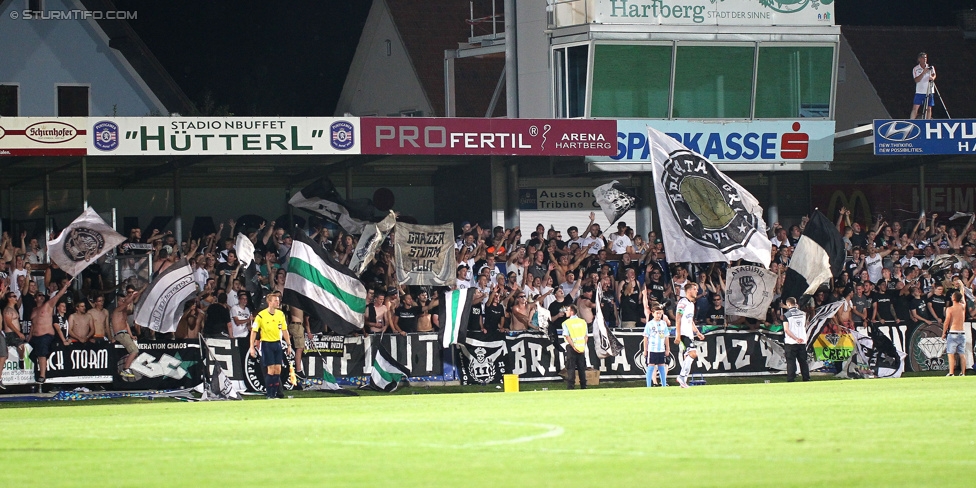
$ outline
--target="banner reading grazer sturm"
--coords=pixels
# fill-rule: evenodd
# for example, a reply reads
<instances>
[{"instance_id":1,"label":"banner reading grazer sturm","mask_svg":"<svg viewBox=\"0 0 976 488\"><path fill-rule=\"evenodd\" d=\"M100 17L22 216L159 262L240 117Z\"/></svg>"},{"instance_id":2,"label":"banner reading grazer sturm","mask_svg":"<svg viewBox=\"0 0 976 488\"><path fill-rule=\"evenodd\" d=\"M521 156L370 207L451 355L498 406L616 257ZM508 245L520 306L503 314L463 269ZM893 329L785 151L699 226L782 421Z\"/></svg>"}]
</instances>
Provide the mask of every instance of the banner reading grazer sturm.
<instances>
[{"instance_id":1,"label":"banner reading grazer sturm","mask_svg":"<svg viewBox=\"0 0 976 488\"><path fill-rule=\"evenodd\" d=\"M764 268L756 266L739 266L728 268L726 275L726 314L761 319L765 319L769 306L773 298L773 293L776 282L777 275Z\"/></svg>"},{"instance_id":2,"label":"banner reading grazer sturm","mask_svg":"<svg viewBox=\"0 0 976 488\"><path fill-rule=\"evenodd\" d=\"M456 269L456 261L454 245L453 224L434 226L418 225L399 223L396 228L394 244L395 260L398 264L397 269L397 281L402 285L450 286L455 284Z\"/></svg>"},{"instance_id":3,"label":"banner reading grazer sturm","mask_svg":"<svg viewBox=\"0 0 976 488\"><path fill-rule=\"evenodd\" d=\"M178 156L201 155L289 155L312 154L359 154L359 119L355 117L333 118L319 117L118 117L104 119L90 118L89 155L174 155Z\"/></svg>"},{"instance_id":4,"label":"banner reading grazer sturm","mask_svg":"<svg viewBox=\"0 0 976 488\"><path fill-rule=\"evenodd\" d=\"M738 259L759 263L764 267L769 266L771 242L767 237L761 208L757 199L744 188L719 170L706 158L682 145L666 134L648 126L647 130L653 169L656 198L661 225L661 232L670 262L727 262Z\"/></svg>"},{"instance_id":5,"label":"banner reading grazer sturm","mask_svg":"<svg viewBox=\"0 0 976 488\"><path fill-rule=\"evenodd\" d=\"M75 276L100 257L107 253L126 239L105 223L93 208L87 207L83 213L64 229L56 239L47 243L51 259L68 275Z\"/></svg>"}]
</instances>

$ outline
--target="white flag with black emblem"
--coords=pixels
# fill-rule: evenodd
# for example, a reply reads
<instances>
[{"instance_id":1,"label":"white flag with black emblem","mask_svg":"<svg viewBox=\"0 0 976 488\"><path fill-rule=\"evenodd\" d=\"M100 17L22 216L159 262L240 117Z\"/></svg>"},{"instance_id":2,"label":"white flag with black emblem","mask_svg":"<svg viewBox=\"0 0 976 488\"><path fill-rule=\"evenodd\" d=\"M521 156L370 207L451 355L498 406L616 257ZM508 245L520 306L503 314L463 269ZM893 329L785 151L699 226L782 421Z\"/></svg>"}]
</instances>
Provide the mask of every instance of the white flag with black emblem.
<instances>
[{"instance_id":1,"label":"white flag with black emblem","mask_svg":"<svg viewBox=\"0 0 976 488\"><path fill-rule=\"evenodd\" d=\"M635 206L636 198L634 194L616 180L600 186L594 189L593 192L596 202L600 205L608 220L613 224L619 219L628 211Z\"/></svg>"},{"instance_id":2,"label":"white flag with black emblem","mask_svg":"<svg viewBox=\"0 0 976 488\"><path fill-rule=\"evenodd\" d=\"M771 246L758 200L740 185L716 168L709 160L656 129L647 127L650 148L656 197L661 225L662 237L669 262L690 262L697 263L730 261L740 259L758 263L767 268L770 262Z\"/></svg>"},{"instance_id":3,"label":"white flag with black emblem","mask_svg":"<svg viewBox=\"0 0 976 488\"><path fill-rule=\"evenodd\" d=\"M386 218L380 222L375 224L367 224L359 240L351 258L349 268L358 276L362 274L373 260L375 253L380 247L385 240L396 223L396 214L391 210Z\"/></svg>"},{"instance_id":4,"label":"white flag with black emblem","mask_svg":"<svg viewBox=\"0 0 976 488\"><path fill-rule=\"evenodd\" d=\"M777 275L764 268L756 266L738 266L728 268L726 275L726 298L725 302L726 314L753 318L764 320L773 298Z\"/></svg>"},{"instance_id":5,"label":"white flag with black emblem","mask_svg":"<svg viewBox=\"0 0 976 488\"><path fill-rule=\"evenodd\" d=\"M84 212L62 231L57 238L47 243L50 257L65 273L74 276L79 275L87 266L125 241L125 237L115 231L105 223L95 210L89 207Z\"/></svg>"}]
</instances>

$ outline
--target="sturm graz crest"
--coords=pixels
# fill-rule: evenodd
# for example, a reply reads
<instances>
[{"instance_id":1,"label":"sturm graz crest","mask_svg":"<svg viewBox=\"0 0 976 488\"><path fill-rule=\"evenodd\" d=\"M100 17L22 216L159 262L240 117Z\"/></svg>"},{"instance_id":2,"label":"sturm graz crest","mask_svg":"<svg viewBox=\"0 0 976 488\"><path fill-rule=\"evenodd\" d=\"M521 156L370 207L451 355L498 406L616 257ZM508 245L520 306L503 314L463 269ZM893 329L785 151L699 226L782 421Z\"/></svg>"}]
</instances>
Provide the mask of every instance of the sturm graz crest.
<instances>
[{"instance_id":1,"label":"sturm graz crest","mask_svg":"<svg viewBox=\"0 0 976 488\"><path fill-rule=\"evenodd\" d=\"M686 236L703 246L714 248L725 253L744 247L759 226L758 218L745 208L739 190L725 179L710 162L689 150L679 150L671 153L669 159L664 165L664 171L661 177L662 187L667 195L671 211Z\"/></svg>"},{"instance_id":2,"label":"sturm graz crest","mask_svg":"<svg viewBox=\"0 0 976 488\"><path fill-rule=\"evenodd\" d=\"M105 245L105 241L103 235L99 232L92 229L82 227L78 227L71 230L63 243L63 250L68 259L76 262L83 261L90 261L92 257L96 256L101 252Z\"/></svg>"}]
</instances>

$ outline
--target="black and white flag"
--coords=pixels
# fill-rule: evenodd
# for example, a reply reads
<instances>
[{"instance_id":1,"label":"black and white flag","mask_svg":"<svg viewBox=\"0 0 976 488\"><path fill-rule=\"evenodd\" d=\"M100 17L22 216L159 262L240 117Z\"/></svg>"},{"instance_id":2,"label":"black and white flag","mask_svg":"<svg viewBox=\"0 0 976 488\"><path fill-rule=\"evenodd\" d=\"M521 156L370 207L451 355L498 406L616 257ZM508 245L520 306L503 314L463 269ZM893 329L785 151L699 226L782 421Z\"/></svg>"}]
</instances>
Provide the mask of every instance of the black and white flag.
<instances>
[{"instance_id":1,"label":"black and white flag","mask_svg":"<svg viewBox=\"0 0 976 488\"><path fill-rule=\"evenodd\" d=\"M349 267L357 276L361 275L372 261L375 254L396 224L396 216L394 212L390 211L387 217L380 222L367 224L351 257Z\"/></svg>"},{"instance_id":2,"label":"black and white flag","mask_svg":"<svg viewBox=\"0 0 976 488\"><path fill-rule=\"evenodd\" d=\"M134 307L134 320L136 324L148 327L155 332L166 333L174 332L182 315L184 304L196 296L198 289L197 282L193 279L192 268L184 258L172 265L157 277L143 293Z\"/></svg>"},{"instance_id":3,"label":"black and white flag","mask_svg":"<svg viewBox=\"0 0 976 488\"><path fill-rule=\"evenodd\" d=\"M382 345L376 344L376 346L370 379L370 386L374 389L379 391L392 392L396 390L400 382L409 376L409 370L391 356Z\"/></svg>"},{"instance_id":4,"label":"black and white flag","mask_svg":"<svg viewBox=\"0 0 976 488\"><path fill-rule=\"evenodd\" d=\"M725 304L726 314L765 320L769 306L773 299L777 275L764 268L757 266L738 266L728 268L726 275L726 297Z\"/></svg>"},{"instance_id":5,"label":"black and white flag","mask_svg":"<svg viewBox=\"0 0 976 488\"><path fill-rule=\"evenodd\" d=\"M669 262L725 262L742 259L769 267L771 245L762 216L763 212L757 199L743 187L716 168L708 159L684 146L671 137L653 128L647 127L654 178L654 184L662 235Z\"/></svg>"},{"instance_id":6,"label":"black and white flag","mask_svg":"<svg viewBox=\"0 0 976 488\"><path fill-rule=\"evenodd\" d=\"M813 317L808 322L806 328L806 333L807 337L806 344L808 349L812 348L815 340L829 320L834 316L841 307L845 305L845 300L839 300L837 301L822 305L816 309Z\"/></svg>"},{"instance_id":7,"label":"black and white flag","mask_svg":"<svg viewBox=\"0 0 976 488\"><path fill-rule=\"evenodd\" d=\"M372 220L372 212L369 206L351 202L341 197L331 181L327 176L313 182L292 197L289 202L292 206L309 210L337 223L350 234L362 234L366 226Z\"/></svg>"},{"instance_id":8,"label":"black and white flag","mask_svg":"<svg viewBox=\"0 0 976 488\"><path fill-rule=\"evenodd\" d=\"M507 342L500 336L494 339L485 334L473 332L458 346L459 353L457 365L461 385L468 385L477 384L482 385L501 382L503 375L507 373L506 364L506 357L508 353Z\"/></svg>"},{"instance_id":9,"label":"black and white flag","mask_svg":"<svg viewBox=\"0 0 976 488\"><path fill-rule=\"evenodd\" d=\"M444 292L438 309L440 329L441 348L448 348L453 344L464 342L475 294L478 290L475 286L462 290L448 290Z\"/></svg>"},{"instance_id":10,"label":"black and white flag","mask_svg":"<svg viewBox=\"0 0 976 488\"><path fill-rule=\"evenodd\" d=\"M127 239L107 225L94 209L88 207L85 211L62 231L56 239L47 242L50 258L68 275L77 276L90 264L113 249Z\"/></svg>"},{"instance_id":11,"label":"black and white flag","mask_svg":"<svg viewBox=\"0 0 976 488\"><path fill-rule=\"evenodd\" d=\"M792 297L802 304L801 300L804 295L813 295L821 285L828 282L831 278L839 275L843 267L846 257L845 245L836 227L818 210L813 210L793 253L788 267L782 293L782 297Z\"/></svg>"},{"instance_id":12,"label":"black and white flag","mask_svg":"<svg viewBox=\"0 0 976 488\"><path fill-rule=\"evenodd\" d=\"M628 189L621 184L616 180L593 189L593 193L596 201L599 205L612 225L628 211L634 207L637 200L636 196Z\"/></svg>"},{"instance_id":13,"label":"black and white flag","mask_svg":"<svg viewBox=\"0 0 976 488\"><path fill-rule=\"evenodd\" d=\"M241 393L231 380L227 376L214 354L212 349L208 347L205 340L201 336L202 348L207 351L207 360L205 361L204 376L204 380L202 385L202 394L201 401L216 400L243 400Z\"/></svg>"},{"instance_id":14,"label":"black and white flag","mask_svg":"<svg viewBox=\"0 0 976 488\"><path fill-rule=\"evenodd\" d=\"M599 358L615 357L623 351L624 346L613 334L606 325L606 322L602 311L602 307L598 305L596 309L595 317L592 324L593 334L593 342L596 353ZM600 304L602 299L602 291L600 285L596 289L595 303Z\"/></svg>"}]
</instances>

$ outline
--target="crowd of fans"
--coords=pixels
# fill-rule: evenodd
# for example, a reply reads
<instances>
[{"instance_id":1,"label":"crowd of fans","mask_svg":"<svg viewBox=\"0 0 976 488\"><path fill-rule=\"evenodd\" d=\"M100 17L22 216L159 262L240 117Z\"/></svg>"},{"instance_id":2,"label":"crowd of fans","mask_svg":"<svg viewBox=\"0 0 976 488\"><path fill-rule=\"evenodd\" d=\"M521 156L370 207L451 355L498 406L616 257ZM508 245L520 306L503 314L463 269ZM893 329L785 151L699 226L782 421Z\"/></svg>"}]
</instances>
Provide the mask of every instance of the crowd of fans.
<instances>
[{"instance_id":1,"label":"crowd of fans","mask_svg":"<svg viewBox=\"0 0 976 488\"><path fill-rule=\"evenodd\" d=\"M657 233L640 236L624 222L617 223L614 233L605 233L591 216L590 222L562 230L540 224L525 236L520 228L506 229L462 222L455 246L457 267L452 289L476 288L468 329L490 334L540 330L554 336L565 318L561 308L575 303L582 319L591 324L599 311L610 328L639 328L646 322L645 305L663 304L673 320L674 306L686 282L699 283L695 320L703 327L761 328L782 324L781 291L787 269L807 219L786 229L777 223L771 227L771 271L778 276L773 302L764 321L725 313L725 273L728 266L747 263L672 263ZM171 232L152 231L147 238L135 227L116 255L123 265L120 284L98 264L85 269L78 286L57 303L55 318L65 336L76 342L110 341L107 309L117 295L133 292L183 258L189 262L201 293L187 305L175 333L160 335L133 323L141 339L191 339L201 336L248 337L252 316L264 306L263 298L269 291L283 291L292 236L286 226L273 222L243 229L232 219L209 235L179 243ZM942 324L948 297L955 291L966 293L969 317L976 317L972 296L976 235L971 214L967 220L940 220L935 213L911 222L888 222L880 216L868 226L850 220L850 212L842 208L836 222L849 256L841 274L819 290L805 306L808 313L824 303L845 301L830 327ZM445 287L398 286L391 238L384 243L360 278L368 290L364 332L378 334L435 331L439 326L436 309ZM16 241L5 231L0 246L0 288L5 308L17 311L19 328L3 314L8 344L18 345L29 331L32 311L60 289L69 277L48 260L42 243L22 232ZM308 234L343 264L349 264L358 239L324 223L311 224ZM327 331L329 326L290 308L290 332L298 337ZM242 267L234 247L238 231L254 244L254 267Z\"/></svg>"}]
</instances>

